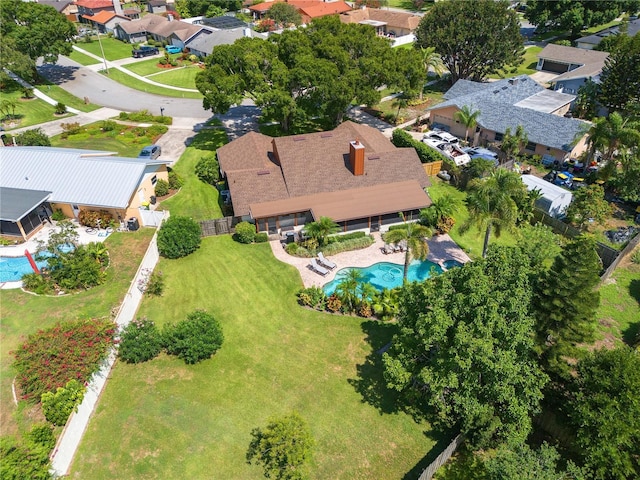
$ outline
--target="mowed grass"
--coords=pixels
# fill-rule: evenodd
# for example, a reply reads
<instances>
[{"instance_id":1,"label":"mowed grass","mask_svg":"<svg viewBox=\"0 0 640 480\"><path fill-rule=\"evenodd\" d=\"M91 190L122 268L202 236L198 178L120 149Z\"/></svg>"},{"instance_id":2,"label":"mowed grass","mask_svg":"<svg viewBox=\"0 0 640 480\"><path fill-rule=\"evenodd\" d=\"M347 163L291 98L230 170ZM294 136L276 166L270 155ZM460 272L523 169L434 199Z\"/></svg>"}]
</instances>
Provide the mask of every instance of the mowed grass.
<instances>
[{"instance_id":1,"label":"mowed grass","mask_svg":"<svg viewBox=\"0 0 640 480\"><path fill-rule=\"evenodd\" d=\"M302 286L298 271L274 259L269 244L240 245L227 236L205 238L199 251L180 260L161 260L157 268L163 272L166 283L164 296L145 299L139 314L162 325L180 320L196 308L206 309L221 322L226 339L220 351L211 359L190 367L177 359L163 356L139 366L117 363L72 466L70 479L157 479L180 478L263 479L261 468L245 464L245 455L253 428L265 425L270 417L297 411L307 420L315 440L310 479L401 479L427 455L438 437L427 424L418 424L409 416L394 410L394 395L383 386L378 354L371 354L389 341L395 327L348 316L334 316L298 307L294 293ZM375 365L367 363L369 354L379 361Z\"/></svg>"},{"instance_id":2,"label":"mowed grass","mask_svg":"<svg viewBox=\"0 0 640 480\"><path fill-rule=\"evenodd\" d=\"M146 76L155 73L164 72L172 69L163 68L158 66L160 58L156 57L151 59L139 61L125 65L123 67L139 75ZM181 54L170 54L169 57L175 59L177 59Z\"/></svg>"},{"instance_id":3,"label":"mowed grass","mask_svg":"<svg viewBox=\"0 0 640 480\"><path fill-rule=\"evenodd\" d=\"M638 335L640 331L640 265L632 263L629 257L625 258L607 281L600 287L601 304L597 314L600 336L611 336L628 344L632 345L640 339Z\"/></svg>"},{"instance_id":4,"label":"mowed grass","mask_svg":"<svg viewBox=\"0 0 640 480\"><path fill-rule=\"evenodd\" d=\"M101 108L99 105L91 104L92 103L87 104L81 99L68 92L57 85L47 83L43 85L38 85L37 88L53 99L64 104L68 107L74 108L84 112L89 112Z\"/></svg>"},{"instance_id":5,"label":"mowed grass","mask_svg":"<svg viewBox=\"0 0 640 480\"><path fill-rule=\"evenodd\" d=\"M460 233L460 226L469 218L469 214L464 202L466 198L466 193L443 181L437 177L433 176L429 177L433 186L428 187L428 194L434 200L438 199L447 194L459 199L464 204L454 216L456 222L453 228L449 233L451 237L471 258L476 259L481 258L483 246L485 230L479 231L475 226L463 234ZM489 244L497 243L505 245L514 245L517 241L517 233L506 231L501 232L500 238L495 236L495 229L490 239Z\"/></svg>"},{"instance_id":6,"label":"mowed grass","mask_svg":"<svg viewBox=\"0 0 640 480\"><path fill-rule=\"evenodd\" d=\"M0 290L0 301L2 316L0 327L0 402L0 430L3 435L23 433L34 419L34 408L22 401L17 408L12 401L11 384L15 373L11 367L13 360L12 353L26 336L37 331L51 326L59 321L109 317L120 304L124 296L153 235L154 230L144 228L136 232L114 233L104 241L110 253L111 264L107 271L107 278L104 284L86 291L71 295L56 297L31 295L20 290Z\"/></svg>"},{"instance_id":7,"label":"mowed grass","mask_svg":"<svg viewBox=\"0 0 640 480\"><path fill-rule=\"evenodd\" d=\"M141 81L121 71L114 68L110 68L108 74L109 78L127 86L131 88L149 93L165 96L181 98L189 98L202 99L202 95L198 92L182 91L158 86ZM100 73L105 74L102 70Z\"/></svg>"},{"instance_id":8,"label":"mowed grass","mask_svg":"<svg viewBox=\"0 0 640 480\"><path fill-rule=\"evenodd\" d=\"M197 67L183 67L185 68L167 69L161 73L156 74L149 77L153 81L164 84L178 87L196 89L195 79L197 74L203 70Z\"/></svg>"},{"instance_id":9,"label":"mowed grass","mask_svg":"<svg viewBox=\"0 0 640 480\"><path fill-rule=\"evenodd\" d=\"M173 168L184 179L184 184L178 193L160 204L159 209L170 211L172 215L178 215L190 217L196 220L205 220L223 217L218 191L216 188L201 181L195 174L196 163L204 156L211 156L215 154L216 149L228 142L225 130L219 129L206 129L199 132Z\"/></svg>"},{"instance_id":10,"label":"mowed grass","mask_svg":"<svg viewBox=\"0 0 640 480\"><path fill-rule=\"evenodd\" d=\"M501 70L497 73L489 76L489 78L507 78L520 75L530 75L536 72L537 60L538 62L537 55L542 49L543 47L533 46L525 48L521 63L516 67L508 67L504 70Z\"/></svg>"},{"instance_id":11,"label":"mowed grass","mask_svg":"<svg viewBox=\"0 0 640 480\"><path fill-rule=\"evenodd\" d=\"M94 58L78 51L74 49L68 57L72 60L84 66L98 64L103 62ZM82 49L82 45L87 45L83 43L77 45Z\"/></svg>"},{"instance_id":12,"label":"mowed grass","mask_svg":"<svg viewBox=\"0 0 640 480\"><path fill-rule=\"evenodd\" d=\"M99 43L97 38L90 43L81 42L76 45L79 49L84 50L97 56L102 58L102 51L100 45L100 41L104 50L104 56L110 61L131 57L132 55L133 45L113 38L101 36Z\"/></svg>"},{"instance_id":13,"label":"mowed grass","mask_svg":"<svg viewBox=\"0 0 640 480\"><path fill-rule=\"evenodd\" d=\"M11 100L16 102L15 112L11 112L12 114L11 118L6 117L2 118L2 124L5 130L9 131L13 129L27 127L66 117L73 116L70 113L65 115L59 116L55 116L55 107L38 98L26 99L22 99L22 92L19 90L8 90L6 89L1 92L2 101L9 101Z\"/></svg>"}]
</instances>

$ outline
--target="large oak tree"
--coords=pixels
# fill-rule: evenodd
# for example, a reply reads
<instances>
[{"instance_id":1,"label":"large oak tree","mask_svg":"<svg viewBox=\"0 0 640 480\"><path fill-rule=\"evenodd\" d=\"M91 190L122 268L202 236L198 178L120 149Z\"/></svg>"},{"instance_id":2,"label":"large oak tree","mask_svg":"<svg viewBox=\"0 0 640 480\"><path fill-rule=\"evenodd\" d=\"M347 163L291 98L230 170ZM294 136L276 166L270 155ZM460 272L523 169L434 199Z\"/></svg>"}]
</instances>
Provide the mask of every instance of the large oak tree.
<instances>
[{"instance_id":1,"label":"large oak tree","mask_svg":"<svg viewBox=\"0 0 640 480\"><path fill-rule=\"evenodd\" d=\"M420 48L433 47L441 56L444 64L450 72L452 84L459 79L483 80L487 75L497 72L505 66L518 64L522 61L523 44L518 17L506 1L484 0L453 0L434 4L433 8L423 17L417 29L415 47Z\"/></svg>"}]
</instances>

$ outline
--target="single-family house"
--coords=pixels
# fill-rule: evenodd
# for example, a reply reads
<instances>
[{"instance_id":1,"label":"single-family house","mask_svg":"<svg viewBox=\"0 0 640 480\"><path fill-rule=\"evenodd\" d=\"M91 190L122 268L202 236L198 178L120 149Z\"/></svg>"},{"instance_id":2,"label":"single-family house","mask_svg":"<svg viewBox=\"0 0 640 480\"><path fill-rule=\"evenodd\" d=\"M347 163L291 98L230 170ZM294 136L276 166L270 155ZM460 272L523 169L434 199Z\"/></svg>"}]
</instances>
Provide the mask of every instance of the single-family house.
<instances>
[{"instance_id":1,"label":"single-family house","mask_svg":"<svg viewBox=\"0 0 640 480\"><path fill-rule=\"evenodd\" d=\"M277 2L284 1L294 6L301 15L303 24L308 24L312 19L330 15L338 15L353 9L348 4L341 0L328 1L312 0L273 0L249 6L249 10L252 14L254 19L258 20L264 18L271 7Z\"/></svg>"},{"instance_id":2,"label":"single-family house","mask_svg":"<svg viewBox=\"0 0 640 480\"><path fill-rule=\"evenodd\" d=\"M78 7L74 1L68 0L38 0L37 4L38 3L45 5L51 6L56 9L59 13L63 14L69 21L76 22L78 21Z\"/></svg>"},{"instance_id":3,"label":"single-family house","mask_svg":"<svg viewBox=\"0 0 640 480\"><path fill-rule=\"evenodd\" d=\"M599 76L609 55L607 52L602 52L552 44L547 44L538 55L538 63L535 69L561 74L550 81L554 90L575 95L588 78L599 84Z\"/></svg>"},{"instance_id":4,"label":"single-family house","mask_svg":"<svg viewBox=\"0 0 640 480\"><path fill-rule=\"evenodd\" d=\"M77 0L76 3L78 10L78 18L81 23L92 23L88 18L92 17L101 12L109 12L120 15L124 15L119 0Z\"/></svg>"},{"instance_id":5,"label":"single-family house","mask_svg":"<svg viewBox=\"0 0 640 480\"><path fill-rule=\"evenodd\" d=\"M209 29L201 25L196 25L173 19L172 15L164 16L149 14L140 19L120 24L114 29L114 36L124 41L132 43L138 43L143 42L150 38L156 41L168 44L172 44L184 48L186 41L195 36L198 32L202 31L209 32Z\"/></svg>"},{"instance_id":6,"label":"single-family house","mask_svg":"<svg viewBox=\"0 0 640 480\"><path fill-rule=\"evenodd\" d=\"M195 36L184 44L190 52L202 58L204 58L212 53L214 47L221 45L228 45L232 44L237 40L241 38L246 37L266 39L268 35L256 32L247 27L228 30L217 30L205 35L199 34Z\"/></svg>"},{"instance_id":7,"label":"single-family house","mask_svg":"<svg viewBox=\"0 0 640 480\"><path fill-rule=\"evenodd\" d=\"M621 33L621 25L610 27L593 34L579 38L574 42L577 48L591 50L595 49L599 45L603 38ZM626 34L631 37L634 36L640 32L640 19L636 18L628 22L626 26Z\"/></svg>"},{"instance_id":8,"label":"single-family house","mask_svg":"<svg viewBox=\"0 0 640 480\"><path fill-rule=\"evenodd\" d=\"M83 19L88 20L92 25L96 29L101 33L114 33L116 26L124 22L130 22L129 18L123 15L119 15L110 11L101 11L92 16L83 16Z\"/></svg>"},{"instance_id":9,"label":"single-family house","mask_svg":"<svg viewBox=\"0 0 640 480\"><path fill-rule=\"evenodd\" d=\"M572 193L568 190L553 184L533 175L526 174L521 176L523 182L529 191L536 190L540 192L541 196L536 200L535 205L549 215L556 218L560 218L564 216L566 211L572 200Z\"/></svg>"},{"instance_id":10,"label":"single-family house","mask_svg":"<svg viewBox=\"0 0 640 480\"><path fill-rule=\"evenodd\" d=\"M348 121L329 131L274 138L255 132L249 133L219 148L217 152L221 174L227 181L235 218L254 222L259 232L279 233L284 229L300 229L307 223L326 216L337 222L344 231L385 229L388 225L400 222L398 212L404 212L406 216L416 218L419 210L430 205L431 201L424 189L430 184L414 148L397 148L379 130Z\"/></svg>"},{"instance_id":11,"label":"single-family house","mask_svg":"<svg viewBox=\"0 0 640 480\"><path fill-rule=\"evenodd\" d=\"M589 123L564 116L576 96L546 89L526 75L517 77L486 83L459 79L444 95L445 101L430 108L430 122L461 137L465 136L466 128L456 117L455 113L466 106L473 111L480 111L473 142L486 144L496 142L501 142L508 127L513 134L520 124L528 135L528 142L523 149L527 154L550 155L559 160L569 157L576 157L586 150L586 134L582 135Z\"/></svg>"},{"instance_id":12,"label":"single-family house","mask_svg":"<svg viewBox=\"0 0 640 480\"><path fill-rule=\"evenodd\" d=\"M409 35L414 33L420 22L422 17L411 13L363 7L362 8L345 12L340 15L341 22L346 23L358 23L372 26L380 36L399 37Z\"/></svg>"},{"instance_id":13,"label":"single-family house","mask_svg":"<svg viewBox=\"0 0 640 480\"><path fill-rule=\"evenodd\" d=\"M149 0L147 3L147 8L148 12L154 14L158 14L165 13L167 10L167 5L165 0Z\"/></svg>"},{"instance_id":14,"label":"single-family house","mask_svg":"<svg viewBox=\"0 0 640 480\"><path fill-rule=\"evenodd\" d=\"M43 211L60 209L68 218L77 218L82 210L107 210L115 220L135 217L143 224L140 208L151 201L157 180L168 180L167 161L117 157L111 152L45 147L12 147L3 149L0 158L0 230L3 235L12 235L27 238L39 229L44 218Z\"/></svg>"},{"instance_id":15,"label":"single-family house","mask_svg":"<svg viewBox=\"0 0 640 480\"><path fill-rule=\"evenodd\" d=\"M139 9L137 8L126 8L124 9L123 10L123 15L129 19L132 20L136 20L140 18L141 18L141 13Z\"/></svg>"}]
</instances>

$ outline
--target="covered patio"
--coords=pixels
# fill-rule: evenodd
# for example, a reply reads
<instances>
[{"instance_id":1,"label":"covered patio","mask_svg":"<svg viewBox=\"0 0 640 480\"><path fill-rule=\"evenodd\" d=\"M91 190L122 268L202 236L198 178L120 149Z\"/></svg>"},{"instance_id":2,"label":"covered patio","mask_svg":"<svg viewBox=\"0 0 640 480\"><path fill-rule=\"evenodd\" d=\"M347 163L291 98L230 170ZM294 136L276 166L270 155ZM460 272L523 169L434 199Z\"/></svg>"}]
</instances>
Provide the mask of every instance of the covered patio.
<instances>
[{"instance_id":1,"label":"covered patio","mask_svg":"<svg viewBox=\"0 0 640 480\"><path fill-rule=\"evenodd\" d=\"M31 190L15 188L0 187L0 234L14 237L18 237L27 240L40 229L44 221L49 219L51 210L48 204L48 200L52 192L39 190Z\"/></svg>"}]
</instances>

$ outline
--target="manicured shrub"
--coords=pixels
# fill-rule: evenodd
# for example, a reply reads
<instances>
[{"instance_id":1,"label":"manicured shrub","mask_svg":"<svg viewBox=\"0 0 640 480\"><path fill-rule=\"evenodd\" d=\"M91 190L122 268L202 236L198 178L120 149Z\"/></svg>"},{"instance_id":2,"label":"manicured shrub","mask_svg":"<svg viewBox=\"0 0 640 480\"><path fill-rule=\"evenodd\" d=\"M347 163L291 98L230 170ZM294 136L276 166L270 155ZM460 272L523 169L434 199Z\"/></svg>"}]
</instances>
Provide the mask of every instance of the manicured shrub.
<instances>
[{"instance_id":1,"label":"manicured shrub","mask_svg":"<svg viewBox=\"0 0 640 480\"><path fill-rule=\"evenodd\" d=\"M21 279L23 289L36 294L40 295L44 295L53 294L55 290L53 282L49 281L47 277L43 275L35 273L28 273L23 275Z\"/></svg>"},{"instance_id":2,"label":"manicured shrub","mask_svg":"<svg viewBox=\"0 0 640 480\"><path fill-rule=\"evenodd\" d=\"M101 122L101 127L104 132L114 131L117 127L118 124L115 121L111 120L105 120Z\"/></svg>"},{"instance_id":3,"label":"manicured shrub","mask_svg":"<svg viewBox=\"0 0 640 480\"><path fill-rule=\"evenodd\" d=\"M168 173L169 187L171 190L176 190L182 187L184 183L182 177L172 170L171 169Z\"/></svg>"},{"instance_id":4,"label":"manicured shrub","mask_svg":"<svg viewBox=\"0 0 640 480\"><path fill-rule=\"evenodd\" d=\"M335 235L327 237L327 243L343 242L349 240L356 238L361 238L366 236L366 233L363 231L355 231L357 232L352 232L345 234L339 235Z\"/></svg>"},{"instance_id":5,"label":"manicured shrub","mask_svg":"<svg viewBox=\"0 0 640 480\"><path fill-rule=\"evenodd\" d=\"M58 323L54 327L32 334L14 353L15 359L13 366L16 372L16 381L23 399L38 401L43 393L54 391L59 387L65 386L69 380L75 379L83 383L88 381L93 373L98 370L101 362L107 355L109 346L113 345L114 325L110 320L83 320L85 321Z\"/></svg>"},{"instance_id":6,"label":"manicured shrub","mask_svg":"<svg viewBox=\"0 0 640 480\"><path fill-rule=\"evenodd\" d=\"M134 320L125 327L121 334L118 353L120 358L127 363L140 363L148 361L156 357L161 352L163 344L162 334L157 328L154 322L145 318Z\"/></svg>"},{"instance_id":7,"label":"manicured shrub","mask_svg":"<svg viewBox=\"0 0 640 480\"><path fill-rule=\"evenodd\" d=\"M202 181L211 185L215 185L220 177L220 173L219 166L216 155L205 156L200 159L196 165L195 170L196 176Z\"/></svg>"},{"instance_id":8,"label":"manicured shrub","mask_svg":"<svg viewBox=\"0 0 640 480\"><path fill-rule=\"evenodd\" d=\"M253 242L255 238L256 234L255 226L248 222L244 221L237 224L235 230L234 239L240 243L249 244Z\"/></svg>"},{"instance_id":9,"label":"manicured shrub","mask_svg":"<svg viewBox=\"0 0 640 480\"><path fill-rule=\"evenodd\" d=\"M334 294L327 298L327 309L332 312L336 313L340 311L342 307L342 303L341 301L336 294Z\"/></svg>"},{"instance_id":10,"label":"manicured shrub","mask_svg":"<svg viewBox=\"0 0 640 480\"><path fill-rule=\"evenodd\" d=\"M327 297L322 288L314 286L302 289L298 294L298 298L301 305L310 307L315 308L319 310L324 310L326 306Z\"/></svg>"},{"instance_id":11,"label":"manicured shrub","mask_svg":"<svg viewBox=\"0 0 640 480\"><path fill-rule=\"evenodd\" d=\"M356 238L341 242L334 243L327 245L322 248L323 253L325 256L332 255L346 251L356 250L369 247L374 243L374 239L370 236L366 236L364 237Z\"/></svg>"},{"instance_id":12,"label":"manicured shrub","mask_svg":"<svg viewBox=\"0 0 640 480\"><path fill-rule=\"evenodd\" d=\"M55 392L46 392L41 395L41 402L44 415L46 419L54 425L59 426L64 426L71 414L82 401L84 394L84 386L80 384L77 380L71 380L63 387L58 387Z\"/></svg>"},{"instance_id":13,"label":"manicured shrub","mask_svg":"<svg viewBox=\"0 0 640 480\"><path fill-rule=\"evenodd\" d=\"M41 128L33 129L27 130L15 136L15 140L17 145L24 146L52 146L49 138L44 132Z\"/></svg>"},{"instance_id":14,"label":"manicured shrub","mask_svg":"<svg viewBox=\"0 0 640 480\"><path fill-rule=\"evenodd\" d=\"M397 129L393 131L392 138L392 143L397 147L414 147L422 163L429 163L437 161L446 161L447 159L445 156L439 153L434 149L419 141L414 139L409 133L401 129Z\"/></svg>"},{"instance_id":15,"label":"manicured shrub","mask_svg":"<svg viewBox=\"0 0 640 480\"><path fill-rule=\"evenodd\" d=\"M28 443L39 446L47 451L51 451L55 446L56 440L52 425L46 424L37 424L32 426L30 430L25 436Z\"/></svg>"},{"instance_id":16,"label":"manicured shrub","mask_svg":"<svg viewBox=\"0 0 640 480\"><path fill-rule=\"evenodd\" d=\"M162 179L158 179L155 186L155 195L159 197L163 197L169 193L169 183L166 181Z\"/></svg>"},{"instance_id":17,"label":"manicured shrub","mask_svg":"<svg viewBox=\"0 0 640 480\"><path fill-rule=\"evenodd\" d=\"M59 221L67 219L63 212L62 209L55 209L51 217L53 221Z\"/></svg>"},{"instance_id":18,"label":"manicured shrub","mask_svg":"<svg viewBox=\"0 0 640 480\"><path fill-rule=\"evenodd\" d=\"M199 224L194 220L190 218L181 216L172 216L163 224L158 232L157 242L160 255L166 258L173 259L183 257L192 253L199 248L201 241L201 229Z\"/></svg>"},{"instance_id":19,"label":"manicured shrub","mask_svg":"<svg viewBox=\"0 0 640 480\"><path fill-rule=\"evenodd\" d=\"M58 102L55 107L55 113L60 115L66 113L67 109L66 105L61 102Z\"/></svg>"},{"instance_id":20,"label":"manicured shrub","mask_svg":"<svg viewBox=\"0 0 640 480\"><path fill-rule=\"evenodd\" d=\"M288 254L292 255L296 255L299 248L299 245L295 243L291 243L286 245L285 250Z\"/></svg>"},{"instance_id":21,"label":"manicured shrub","mask_svg":"<svg viewBox=\"0 0 640 480\"><path fill-rule=\"evenodd\" d=\"M105 210L82 210L78 215L79 222L85 226L106 228L113 221L113 217L109 211Z\"/></svg>"},{"instance_id":22,"label":"manicured shrub","mask_svg":"<svg viewBox=\"0 0 640 480\"><path fill-rule=\"evenodd\" d=\"M150 276L148 281L146 285L145 292L148 296L161 296L164 290L164 280L163 273L160 271L156 272L155 270Z\"/></svg>"},{"instance_id":23,"label":"manicured shrub","mask_svg":"<svg viewBox=\"0 0 640 480\"><path fill-rule=\"evenodd\" d=\"M0 477L4 480L49 480L52 478L49 472L49 452L40 446L29 443L18 443L13 437L0 437Z\"/></svg>"},{"instance_id":24,"label":"manicured shrub","mask_svg":"<svg viewBox=\"0 0 640 480\"><path fill-rule=\"evenodd\" d=\"M211 357L221 346L223 342L223 335L221 327L218 321L211 315L202 310L196 310L188 315L186 319L179 322L176 325L168 327L164 334L165 345L167 353L177 356L182 359L188 364L194 364Z\"/></svg>"},{"instance_id":25,"label":"manicured shrub","mask_svg":"<svg viewBox=\"0 0 640 480\"><path fill-rule=\"evenodd\" d=\"M254 239L255 243L264 243L269 241L269 238L268 233L264 232L261 232L256 234Z\"/></svg>"},{"instance_id":26,"label":"manicured shrub","mask_svg":"<svg viewBox=\"0 0 640 480\"><path fill-rule=\"evenodd\" d=\"M389 226L388 230L390 231L399 229L404 230L407 228L406 224L409 223L415 223L417 224L419 222L405 222L407 223L403 223Z\"/></svg>"}]
</instances>

